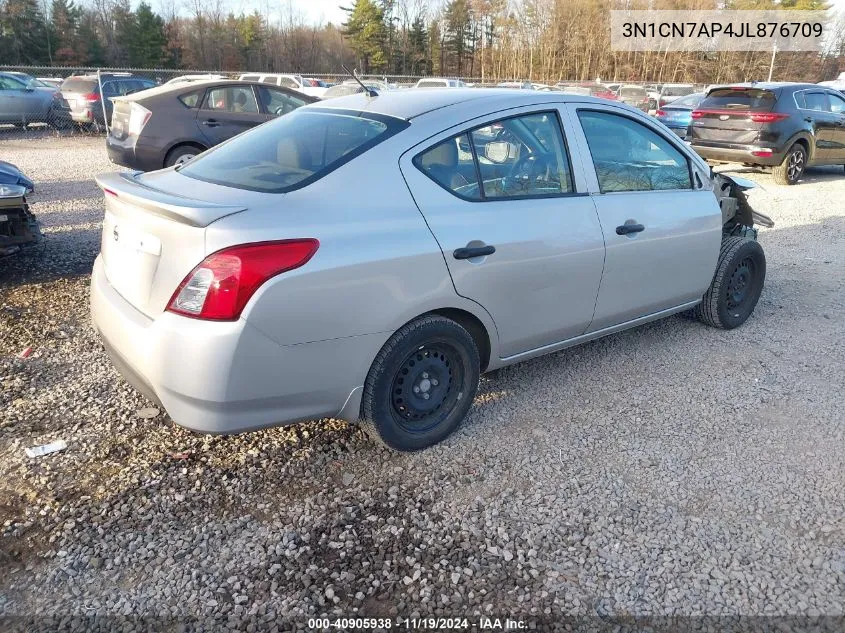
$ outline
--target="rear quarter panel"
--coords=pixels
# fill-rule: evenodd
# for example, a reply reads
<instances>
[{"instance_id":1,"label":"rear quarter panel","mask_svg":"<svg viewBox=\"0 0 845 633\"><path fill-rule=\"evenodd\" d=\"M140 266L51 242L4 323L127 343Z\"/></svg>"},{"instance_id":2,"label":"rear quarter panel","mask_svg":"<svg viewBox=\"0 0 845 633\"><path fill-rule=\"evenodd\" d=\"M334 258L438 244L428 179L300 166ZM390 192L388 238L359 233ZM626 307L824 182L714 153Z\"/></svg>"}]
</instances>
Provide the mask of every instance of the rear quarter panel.
<instances>
[{"instance_id":1,"label":"rear quarter panel","mask_svg":"<svg viewBox=\"0 0 845 633\"><path fill-rule=\"evenodd\" d=\"M152 114L139 139L141 144L163 148L162 161L166 152L174 146L187 142L200 143L207 147L208 144L200 132L196 121L198 110L185 107L178 99L179 94L167 94L148 99L140 99L136 102L150 110Z\"/></svg>"}]
</instances>

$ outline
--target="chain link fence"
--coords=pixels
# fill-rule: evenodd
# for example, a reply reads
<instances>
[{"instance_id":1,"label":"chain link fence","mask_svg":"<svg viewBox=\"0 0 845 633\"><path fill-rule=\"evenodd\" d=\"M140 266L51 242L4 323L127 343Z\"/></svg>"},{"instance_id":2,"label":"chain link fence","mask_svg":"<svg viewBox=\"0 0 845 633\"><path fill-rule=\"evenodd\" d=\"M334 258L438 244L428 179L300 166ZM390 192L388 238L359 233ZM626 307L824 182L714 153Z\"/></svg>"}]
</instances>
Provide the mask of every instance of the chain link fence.
<instances>
[{"instance_id":1,"label":"chain link fence","mask_svg":"<svg viewBox=\"0 0 845 633\"><path fill-rule=\"evenodd\" d=\"M237 79L244 75L257 79L266 72L201 70L197 69L155 69L39 66L14 66L0 65L0 130L15 128L22 130L50 128L75 133L97 133L107 128L109 106L99 97L104 82L111 82L110 87L102 91L108 99L110 93L115 96L169 82L184 77ZM58 89L64 84L66 96L69 84L64 82L68 77L88 77L90 90L86 93L82 79L77 82L83 87L76 98L89 98L92 104L90 119L76 122L70 115L69 104ZM415 85L424 76L410 75L384 75L370 74L359 76L363 80L383 82L394 88L407 88ZM347 73L284 73L330 85L351 79ZM491 87L498 84L485 81L479 77L450 77L476 87ZM17 99L3 99L4 87L16 92ZM628 85L651 86L640 82L609 82L605 85ZM519 87L529 83L525 79L509 81L511 87ZM577 83L564 81L559 83Z\"/></svg>"}]
</instances>

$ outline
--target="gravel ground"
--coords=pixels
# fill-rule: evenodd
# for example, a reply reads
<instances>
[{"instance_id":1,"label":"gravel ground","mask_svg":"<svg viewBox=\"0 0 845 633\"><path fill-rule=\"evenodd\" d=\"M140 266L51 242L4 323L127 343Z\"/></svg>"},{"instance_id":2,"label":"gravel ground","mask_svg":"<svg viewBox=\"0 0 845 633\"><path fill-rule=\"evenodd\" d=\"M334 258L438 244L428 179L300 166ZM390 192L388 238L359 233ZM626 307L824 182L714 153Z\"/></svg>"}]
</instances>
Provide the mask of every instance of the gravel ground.
<instances>
[{"instance_id":1,"label":"gravel ground","mask_svg":"<svg viewBox=\"0 0 845 633\"><path fill-rule=\"evenodd\" d=\"M444 444L419 454L395 454L378 448L353 426L328 420L232 437L206 437L179 429L164 415L142 420L137 412L148 405L112 368L90 327L86 293L104 206L91 177L110 168L102 139L7 134L0 132L0 158L17 164L38 183L32 204L47 234L43 245L0 263L0 615L104 615L211 618L218 625L243 615L256 628L285 617L280 629L305 628L308 616L474 616L518 617L542 629L565 625L564 616L582 616L600 622L631 616L845 615L845 319L845 178L840 170L812 170L798 187L779 187L765 174L739 170L762 185L751 201L778 222L760 235L769 263L766 288L753 318L739 330L724 332L676 317L485 376L468 422ZM65 439L67 450L38 460L25 457L24 447ZM16 356L31 345L30 358Z\"/></svg>"}]
</instances>

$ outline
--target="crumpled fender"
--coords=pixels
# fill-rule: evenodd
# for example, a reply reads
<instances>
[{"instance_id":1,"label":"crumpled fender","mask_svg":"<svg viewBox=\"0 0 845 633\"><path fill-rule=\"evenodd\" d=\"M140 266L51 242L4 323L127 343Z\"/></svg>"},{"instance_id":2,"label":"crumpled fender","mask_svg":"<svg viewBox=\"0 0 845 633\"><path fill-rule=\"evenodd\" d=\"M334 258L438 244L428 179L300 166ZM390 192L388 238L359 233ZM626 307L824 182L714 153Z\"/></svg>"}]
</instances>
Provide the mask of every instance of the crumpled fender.
<instances>
[{"instance_id":1,"label":"crumpled fender","mask_svg":"<svg viewBox=\"0 0 845 633\"><path fill-rule=\"evenodd\" d=\"M713 189L722 210L723 220L723 226L732 220L740 224L750 227L757 225L769 228L775 227L775 223L769 216L753 209L748 201L746 192L758 186L751 180L735 176L731 176L721 173L713 173L714 185Z\"/></svg>"}]
</instances>

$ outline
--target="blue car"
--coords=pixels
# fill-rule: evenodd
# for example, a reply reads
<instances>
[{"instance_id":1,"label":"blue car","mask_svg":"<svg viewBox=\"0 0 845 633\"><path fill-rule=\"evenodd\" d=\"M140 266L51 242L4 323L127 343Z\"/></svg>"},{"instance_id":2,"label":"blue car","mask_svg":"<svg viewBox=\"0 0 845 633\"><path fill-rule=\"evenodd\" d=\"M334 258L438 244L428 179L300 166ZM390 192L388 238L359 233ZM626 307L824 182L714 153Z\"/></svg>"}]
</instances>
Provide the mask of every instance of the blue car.
<instances>
[{"instance_id":1,"label":"blue car","mask_svg":"<svg viewBox=\"0 0 845 633\"><path fill-rule=\"evenodd\" d=\"M686 140L688 137L688 131L692 121L691 112L696 109L705 96L704 93L694 93L689 95L682 97L665 105L656 111L655 117L662 122L680 137Z\"/></svg>"}]
</instances>

